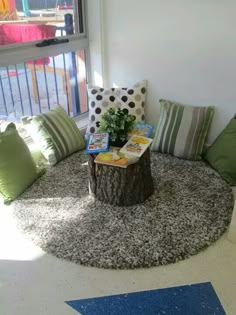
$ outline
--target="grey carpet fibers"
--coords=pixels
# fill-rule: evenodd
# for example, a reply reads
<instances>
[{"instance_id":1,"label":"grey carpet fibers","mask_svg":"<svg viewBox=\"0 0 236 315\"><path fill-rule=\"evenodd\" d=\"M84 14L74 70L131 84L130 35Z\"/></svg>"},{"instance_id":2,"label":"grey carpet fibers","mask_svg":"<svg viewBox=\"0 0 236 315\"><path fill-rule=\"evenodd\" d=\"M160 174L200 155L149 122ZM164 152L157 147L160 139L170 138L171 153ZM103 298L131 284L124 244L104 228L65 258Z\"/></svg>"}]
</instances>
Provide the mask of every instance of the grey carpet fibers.
<instances>
[{"instance_id":1,"label":"grey carpet fibers","mask_svg":"<svg viewBox=\"0 0 236 315\"><path fill-rule=\"evenodd\" d=\"M203 162L196 162L183 160L163 154L152 153L152 173L154 180L154 193L145 203L128 207L111 206L95 200L90 196L88 190L87 157L84 153L80 152L67 158L56 166L51 168L22 195L13 203L15 216L21 228L45 251L61 258L85 265L106 268L122 269L163 265L181 260L195 254L218 239L226 229L230 222L233 206L233 197L230 187L220 178L218 174Z\"/></svg>"}]
</instances>

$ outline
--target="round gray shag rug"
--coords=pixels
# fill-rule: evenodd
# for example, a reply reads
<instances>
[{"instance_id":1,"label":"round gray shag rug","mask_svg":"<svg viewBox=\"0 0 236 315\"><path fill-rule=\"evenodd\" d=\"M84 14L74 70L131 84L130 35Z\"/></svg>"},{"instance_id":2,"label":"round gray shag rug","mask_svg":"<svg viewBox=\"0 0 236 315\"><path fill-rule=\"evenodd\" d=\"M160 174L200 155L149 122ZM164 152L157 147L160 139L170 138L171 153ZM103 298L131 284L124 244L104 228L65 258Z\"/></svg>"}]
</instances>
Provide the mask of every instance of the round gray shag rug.
<instances>
[{"instance_id":1,"label":"round gray shag rug","mask_svg":"<svg viewBox=\"0 0 236 315\"><path fill-rule=\"evenodd\" d=\"M38 180L22 195L13 203L15 216L21 228L45 251L61 258L85 265L106 268L122 269L157 266L175 262L195 254L218 239L226 229L230 222L233 208L233 196L230 188L215 171L210 168L203 162L187 161L163 154L152 153L152 173L154 181L154 193L145 203L128 207L111 206L95 200L90 196L88 190L87 157L84 153L80 152L67 158L56 166L49 169L47 173Z\"/></svg>"}]
</instances>

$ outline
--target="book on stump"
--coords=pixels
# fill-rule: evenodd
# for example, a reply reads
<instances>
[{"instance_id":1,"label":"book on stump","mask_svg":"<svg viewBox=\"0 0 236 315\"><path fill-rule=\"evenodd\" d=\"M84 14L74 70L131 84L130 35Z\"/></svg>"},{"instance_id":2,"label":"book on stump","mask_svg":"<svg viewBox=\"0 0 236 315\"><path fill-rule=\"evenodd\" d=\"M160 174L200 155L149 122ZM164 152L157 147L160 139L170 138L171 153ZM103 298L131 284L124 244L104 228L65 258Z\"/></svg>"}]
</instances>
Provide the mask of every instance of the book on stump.
<instances>
[{"instance_id":1,"label":"book on stump","mask_svg":"<svg viewBox=\"0 0 236 315\"><path fill-rule=\"evenodd\" d=\"M153 139L145 137L133 135L129 140L120 150L120 153L124 153L124 154L137 157L141 157L146 150L150 145L152 143Z\"/></svg>"},{"instance_id":2,"label":"book on stump","mask_svg":"<svg viewBox=\"0 0 236 315\"><path fill-rule=\"evenodd\" d=\"M139 159L140 158L136 157L121 153L119 147L110 147L109 151L107 152L102 152L98 154L94 161L95 163L114 166L125 168L129 167L128 166L128 165L136 163Z\"/></svg>"},{"instance_id":3,"label":"book on stump","mask_svg":"<svg viewBox=\"0 0 236 315\"><path fill-rule=\"evenodd\" d=\"M89 136L86 147L86 151L88 154L92 154L102 152L107 152L109 149L109 134L107 133L96 133L89 135Z\"/></svg>"},{"instance_id":4,"label":"book on stump","mask_svg":"<svg viewBox=\"0 0 236 315\"><path fill-rule=\"evenodd\" d=\"M128 134L130 137L134 135L142 136L145 137L149 138L152 134L154 127L153 125L142 123L136 123L133 129Z\"/></svg>"}]
</instances>

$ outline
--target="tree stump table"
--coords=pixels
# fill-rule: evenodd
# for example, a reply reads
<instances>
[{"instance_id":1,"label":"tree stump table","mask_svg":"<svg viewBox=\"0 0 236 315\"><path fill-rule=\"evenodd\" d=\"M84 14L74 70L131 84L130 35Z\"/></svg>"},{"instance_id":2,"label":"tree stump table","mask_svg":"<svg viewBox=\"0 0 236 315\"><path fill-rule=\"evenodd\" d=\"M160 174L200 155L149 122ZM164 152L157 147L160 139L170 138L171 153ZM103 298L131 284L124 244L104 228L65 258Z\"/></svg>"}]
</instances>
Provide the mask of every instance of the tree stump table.
<instances>
[{"instance_id":1,"label":"tree stump table","mask_svg":"<svg viewBox=\"0 0 236 315\"><path fill-rule=\"evenodd\" d=\"M153 180L151 175L150 156L150 151L148 148L140 158L137 163L129 165L127 168L124 168L101 164L98 164L94 162L96 155L89 155L88 163L89 179L89 187L90 193L97 199L106 203L118 206L130 206L144 202L154 191L153 184Z\"/></svg>"}]
</instances>

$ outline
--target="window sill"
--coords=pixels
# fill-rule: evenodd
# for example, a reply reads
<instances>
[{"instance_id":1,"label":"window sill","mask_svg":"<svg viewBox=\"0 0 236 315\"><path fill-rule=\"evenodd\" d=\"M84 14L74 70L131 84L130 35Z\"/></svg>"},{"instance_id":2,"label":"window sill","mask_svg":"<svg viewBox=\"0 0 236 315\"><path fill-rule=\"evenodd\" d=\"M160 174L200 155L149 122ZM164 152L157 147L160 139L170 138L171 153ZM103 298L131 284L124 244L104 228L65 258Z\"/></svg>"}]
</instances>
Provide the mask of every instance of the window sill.
<instances>
[{"instance_id":1,"label":"window sill","mask_svg":"<svg viewBox=\"0 0 236 315\"><path fill-rule=\"evenodd\" d=\"M80 130L83 135L85 135L86 130L88 123L88 112L79 116L77 116L73 118L77 126Z\"/></svg>"}]
</instances>

